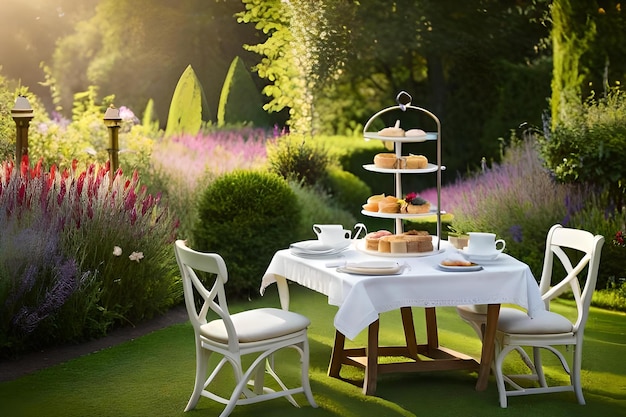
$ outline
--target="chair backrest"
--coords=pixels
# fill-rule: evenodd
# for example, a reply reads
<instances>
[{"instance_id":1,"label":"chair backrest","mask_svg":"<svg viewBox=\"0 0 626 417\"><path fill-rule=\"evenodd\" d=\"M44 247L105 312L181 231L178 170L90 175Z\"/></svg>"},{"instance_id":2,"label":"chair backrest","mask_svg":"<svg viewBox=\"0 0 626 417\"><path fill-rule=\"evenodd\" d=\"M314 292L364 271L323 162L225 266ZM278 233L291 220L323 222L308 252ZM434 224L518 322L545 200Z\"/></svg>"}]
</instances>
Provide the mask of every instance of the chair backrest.
<instances>
[{"instance_id":1,"label":"chair backrest","mask_svg":"<svg viewBox=\"0 0 626 417\"><path fill-rule=\"evenodd\" d=\"M576 303L577 313L577 320L573 323L575 332L583 329L587 320L591 299L596 285L602 246L605 240L603 236L593 234L585 230L566 228L558 224L551 227L547 237L543 269L540 285L540 290L547 309L551 300L568 290L572 291ZM554 255L559 259L567 275L553 285ZM581 259L574 265L572 261L582 255ZM586 274L583 278L579 277L586 267Z\"/></svg>"},{"instance_id":2,"label":"chair backrest","mask_svg":"<svg viewBox=\"0 0 626 417\"><path fill-rule=\"evenodd\" d=\"M229 344L229 350L234 351L238 349L238 342L235 329L229 314L225 293L224 286L228 279L228 275L226 265L223 259L219 254L198 252L188 247L184 240L176 240L175 245L175 253L181 274L183 285L185 302L190 321L197 336L199 335L201 326L207 323L207 316L210 310L214 312L223 320L228 334ZM211 289L207 290L195 271L205 272L208 278L214 279Z\"/></svg>"}]
</instances>

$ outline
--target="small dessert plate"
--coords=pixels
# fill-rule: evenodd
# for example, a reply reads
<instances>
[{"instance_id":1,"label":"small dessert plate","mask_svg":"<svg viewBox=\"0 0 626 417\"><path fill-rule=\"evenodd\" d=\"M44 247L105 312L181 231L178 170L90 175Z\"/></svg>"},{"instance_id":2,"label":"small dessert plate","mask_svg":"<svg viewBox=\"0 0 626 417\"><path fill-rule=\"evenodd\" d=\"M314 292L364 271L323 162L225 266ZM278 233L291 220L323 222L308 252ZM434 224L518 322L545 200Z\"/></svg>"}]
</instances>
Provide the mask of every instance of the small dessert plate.
<instances>
[{"instance_id":1,"label":"small dessert plate","mask_svg":"<svg viewBox=\"0 0 626 417\"><path fill-rule=\"evenodd\" d=\"M464 272L477 271L482 269L482 266L474 263L470 264L472 265L462 266L456 266L444 265L440 263L438 266L441 269L445 271L454 272Z\"/></svg>"},{"instance_id":2,"label":"small dessert plate","mask_svg":"<svg viewBox=\"0 0 626 417\"><path fill-rule=\"evenodd\" d=\"M396 262L376 261L368 261L366 262L348 263L336 269L338 272L342 272L361 275L394 275L402 273L403 265Z\"/></svg>"}]
</instances>

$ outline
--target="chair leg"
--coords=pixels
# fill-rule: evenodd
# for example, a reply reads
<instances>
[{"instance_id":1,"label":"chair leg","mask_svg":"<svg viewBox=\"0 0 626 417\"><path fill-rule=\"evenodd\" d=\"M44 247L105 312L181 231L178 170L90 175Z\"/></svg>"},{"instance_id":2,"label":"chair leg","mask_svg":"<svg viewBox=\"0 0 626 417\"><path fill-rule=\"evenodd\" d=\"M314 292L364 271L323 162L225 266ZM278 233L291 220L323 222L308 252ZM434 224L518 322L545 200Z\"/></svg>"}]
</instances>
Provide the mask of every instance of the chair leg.
<instances>
[{"instance_id":1,"label":"chair leg","mask_svg":"<svg viewBox=\"0 0 626 417\"><path fill-rule=\"evenodd\" d=\"M314 399L310 385L309 372L309 347L308 340L302 341L301 366L301 383L306 398L310 405L314 408L318 407Z\"/></svg>"},{"instance_id":2,"label":"chair leg","mask_svg":"<svg viewBox=\"0 0 626 417\"><path fill-rule=\"evenodd\" d=\"M193 392L185 408L184 412L194 409L198 402L202 394L204 387L208 366L209 357L211 356L211 352L204 349L197 343L196 350L196 372Z\"/></svg>"},{"instance_id":3,"label":"chair leg","mask_svg":"<svg viewBox=\"0 0 626 417\"><path fill-rule=\"evenodd\" d=\"M579 404L584 405L586 404L582 390L581 381L581 373L582 351L582 346L578 345L579 346L573 346L574 351L573 354L573 358L572 371L570 375L571 384L573 385L576 396Z\"/></svg>"},{"instance_id":4,"label":"chair leg","mask_svg":"<svg viewBox=\"0 0 626 417\"><path fill-rule=\"evenodd\" d=\"M548 386L546 381L542 363L541 354L541 347L533 347L533 354L534 366L539 384L543 387L547 387Z\"/></svg>"},{"instance_id":5,"label":"chair leg","mask_svg":"<svg viewBox=\"0 0 626 417\"><path fill-rule=\"evenodd\" d=\"M499 396L499 400L501 408L507 408L507 402L506 387L504 379L503 371L502 367L504 359L510 351L509 347L507 346L497 353L494 365L494 369Z\"/></svg>"}]
</instances>

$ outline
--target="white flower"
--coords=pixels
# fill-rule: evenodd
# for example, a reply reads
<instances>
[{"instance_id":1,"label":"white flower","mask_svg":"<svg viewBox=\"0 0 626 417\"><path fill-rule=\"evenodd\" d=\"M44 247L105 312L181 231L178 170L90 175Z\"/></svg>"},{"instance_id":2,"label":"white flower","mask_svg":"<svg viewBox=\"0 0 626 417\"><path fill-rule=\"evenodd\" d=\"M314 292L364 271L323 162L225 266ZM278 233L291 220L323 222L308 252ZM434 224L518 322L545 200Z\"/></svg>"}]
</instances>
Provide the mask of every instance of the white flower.
<instances>
[{"instance_id":1,"label":"white flower","mask_svg":"<svg viewBox=\"0 0 626 417\"><path fill-rule=\"evenodd\" d=\"M132 252L130 256L129 254L129 258L132 262L133 261L139 262L142 259L144 258L143 252Z\"/></svg>"},{"instance_id":2,"label":"white flower","mask_svg":"<svg viewBox=\"0 0 626 417\"><path fill-rule=\"evenodd\" d=\"M122 249L118 246L114 246L113 253L114 256L121 256L122 254Z\"/></svg>"}]
</instances>

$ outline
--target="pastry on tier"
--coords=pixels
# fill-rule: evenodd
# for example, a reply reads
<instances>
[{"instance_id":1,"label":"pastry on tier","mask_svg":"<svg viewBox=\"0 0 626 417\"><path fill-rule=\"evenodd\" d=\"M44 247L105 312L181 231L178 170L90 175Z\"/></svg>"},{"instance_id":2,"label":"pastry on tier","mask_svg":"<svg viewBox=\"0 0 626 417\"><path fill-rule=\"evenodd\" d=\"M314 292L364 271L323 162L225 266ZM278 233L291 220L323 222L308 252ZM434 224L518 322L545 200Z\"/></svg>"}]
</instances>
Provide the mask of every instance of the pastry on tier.
<instances>
[{"instance_id":1,"label":"pastry on tier","mask_svg":"<svg viewBox=\"0 0 626 417\"><path fill-rule=\"evenodd\" d=\"M415 128L414 129L410 129L405 132L405 136L408 137L421 137L426 136L426 132L424 130Z\"/></svg>"},{"instance_id":2,"label":"pastry on tier","mask_svg":"<svg viewBox=\"0 0 626 417\"><path fill-rule=\"evenodd\" d=\"M431 237L427 231L419 231L419 234L394 234L384 235L378 238L378 244L377 251L381 253L411 253L430 252L434 250ZM366 246L368 250L375 250L373 241L371 244L367 244Z\"/></svg>"},{"instance_id":3,"label":"pastry on tier","mask_svg":"<svg viewBox=\"0 0 626 417\"><path fill-rule=\"evenodd\" d=\"M379 246L379 242L382 237L392 235L392 233L386 230L380 230L376 232L370 232L364 237L366 245L366 250L378 251Z\"/></svg>"},{"instance_id":4,"label":"pastry on tier","mask_svg":"<svg viewBox=\"0 0 626 417\"><path fill-rule=\"evenodd\" d=\"M382 213L400 213L400 205L401 200L393 196L387 196L383 200L378 201L378 211Z\"/></svg>"},{"instance_id":5,"label":"pastry on tier","mask_svg":"<svg viewBox=\"0 0 626 417\"><path fill-rule=\"evenodd\" d=\"M377 153L374 158L374 164L376 167L383 168L391 169L396 167L397 161L397 156L393 153Z\"/></svg>"},{"instance_id":6,"label":"pastry on tier","mask_svg":"<svg viewBox=\"0 0 626 417\"><path fill-rule=\"evenodd\" d=\"M401 206L400 212L410 214L422 214L430 212L430 203L424 199L418 196L416 193L412 192L412 193L407 194Z\"/></svg>"},{"instance_id":7,"label":"pastry on tier","mask_svg":"<svg viewBox=\"0 0 626 417\"><path fill-rule=\"evenodd\" d=\"M379 210L379 202L385 199L385 194L380 194L378 195L374 195L368 198L367 203L363 205L362 204L363 209L367 211L378 212Z\"/></svg>"},{"instance_id":8,"label":"pastry on tier","mask_svg":"<svg viewBox=\"0 0 626 417\"><path fill-rule=\"evenodd\" d=\"M400 122L398 119L393 127L387 127L379 131L378 133L380 136L393 137L404 137L405 135L405 131L401 128L400 127Z\"/></svg>"},{"instance_id":9,"label":"pastry on tier","mask_svg":"<svg viewBox=\"0 0 626 417\"><path fill-rule=\"evenodd\" d=\"M427 168L428 164L428 159L423 155L417 155L409 154L409 156L405 157L405 165L407 169L423 169Z\"/></svg>"}]
</instances>

